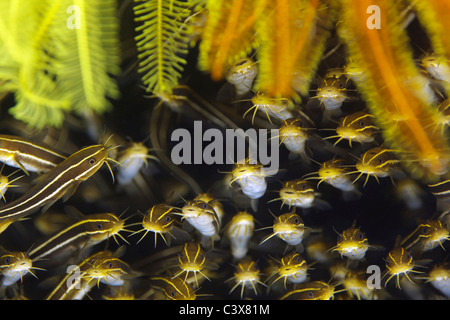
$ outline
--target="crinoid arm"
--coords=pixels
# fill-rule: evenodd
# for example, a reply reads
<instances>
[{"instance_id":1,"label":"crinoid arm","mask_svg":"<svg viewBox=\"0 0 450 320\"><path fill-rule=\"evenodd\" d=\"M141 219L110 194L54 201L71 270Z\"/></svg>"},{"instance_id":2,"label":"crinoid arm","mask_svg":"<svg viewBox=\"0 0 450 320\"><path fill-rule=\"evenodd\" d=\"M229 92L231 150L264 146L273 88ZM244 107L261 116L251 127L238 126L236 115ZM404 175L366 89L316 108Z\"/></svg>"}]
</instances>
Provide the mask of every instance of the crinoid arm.
<instances>
[{"instance_id":1,"label":"crinoid arm","mask_svg":"<svg viewBox=\"0 0 450 320\"><path fill-rule=\"evenodd\" d=\"M178 81L184 68L186 61L183 57L188 53L189 41L192 28L185 22L189 17L196 1L192 0L185 1L175 0L171 1L165 0L136 0L137 3L134 8L135 20L140 24L135 30L139 33L136 37L137 48L139 52L138 58L140 59L138 72L142 74L142 80L148 92L152 92L163 100L172 95L172 90L178 85Z\"/></svg>"},{"instance_id":2,"label":"crinoid arm","mask_svg":"<svg viewBox=\"0 0 450 320\"><path fill-rule=\"evenodd\" d=\"M207 2L208 17L202 35L198 64L200 70L209 71L213 80L219 80L224 77L226 70L249 53L255 45L255 21L261 19L261 15L266 7L267 0L217 0Z\"/></svg>"},{"instance_id":3,"label":"crinoid arm","mask_svg":"<svg viewBox=\"0 0 450 320\"><path fill-rule=\"evenodd\" d=\"M321 1L312 0L306 1L278 0L276 1L269 1L263 14L266 18L258 20L255 25L259 44L258 55L260 63L260 72L256 84L257 89L266 92L275 97L292 97L299 100L296 91L306 95L309 88L309 83L313 76L320 59L334 19L335 7Z\"/></svg>"},{"instance_id":4,"label":"crinoid arm","mask_svg":"<svg viewBox=\"0 0 450 320\"><path fill-rule=\"evenodd\" d=\"M433 181L448 171L448 164L450 160L448 143L441 131L433 130L437 109L433 104L433 98L427 90L427 83L414 61L408 42L406 31L402 26L401 20L402 2L385 0L377 2L382 18L380 28L367 28L366 11L373 3L368 0L355 2L346 0L340 0L342 19L338 27L338 33L345 42L349 53L352 57L352 63L359 69L363 71L364 81L355 80L358 89L367 103L369 110L375 117L377 126L381 128L386 142L391 148L396 150L397 155L405 160L417 160L404 162L413 174L426 180Z\"/></svg>"}]
</instances>

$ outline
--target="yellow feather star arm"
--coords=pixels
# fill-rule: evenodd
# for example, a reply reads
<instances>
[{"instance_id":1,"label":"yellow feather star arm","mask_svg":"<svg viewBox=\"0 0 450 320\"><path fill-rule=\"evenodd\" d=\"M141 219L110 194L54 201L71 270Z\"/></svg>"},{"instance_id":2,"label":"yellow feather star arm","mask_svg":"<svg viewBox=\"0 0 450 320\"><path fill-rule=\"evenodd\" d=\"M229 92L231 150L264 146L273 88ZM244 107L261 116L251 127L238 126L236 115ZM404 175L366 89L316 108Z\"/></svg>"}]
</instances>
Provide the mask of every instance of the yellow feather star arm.
<instances>
[{"instance_id":1,"label":"yellow feather star arm","mask_svg":"<svg viewBox=\"0 0 450 320\"><path fill-rule=\"evenodd\" d=\"M65 0L61 7L53 29L55 42L55 52L54 71L57 75L60 83L60 91L70 97L73 111L80 112L91 110L101 113L109 109L111 105L107 98L118 99L119 93L115 79L111 77L120 74L120 55L118 35L118 20L116 16L116 0ZM66 11L69 6L74 6L78 11L79 25L75 27L67 27L67 20L69 16Z\"/></svg>"},{"instance_id":2,"label":"yellow feather star arm","mask_svg":"<svg viewBox=\"0 0 450 320\"><path fill-rule=\"evenodd\" d=\"M450 26L450 1L434 0L410 0L411 3L416 10L417 15L428 35L430 39L434 53L440 62L445 64L445 68L450 68L450 43L448 40L448 33ZM447 70L447 80L442 82L448 96L450 93L450 75Z\"/></svg>"},{"instance_id":3,"label":"yellow feather star arm","mask_svg":"<svg viewBox=\"0 0 450 320\"><path fill-rule=\"evenodd\" d=\"M140 61L139 66L139 71L142 75L142 81L148 91L153 93L162 98L168 98L172 93L172 89L178 85L178 81L187 61L182 57L188 53L189 39L189 25L184 22L190 15L193 2L174 0L170 1L166 0L134 0L138 3L134 6L135 20L142 24L135 29L138 33L135 39L139 53L138 57Z\"/></svg>"},{"instance_id":4,"label":"yellow feather star arm","mask_svg":"<svg viewBox=\"0 0 450 320\"><path fill-rule=\"evenodd\" d=\"M251 51L255 44L255 31L254 26L257 20L262 19L261 15L268 1L264 0L217 0L212 1L208 1L207 7L208 13L206 24L203 30L198 63L200 70L211 72L211 76L213 80L218 80L222 79L225 72L228 68L241 58L247 55Z\"/></svg>"},{"instance_id":5,"label":"yellow feather star arm","mask_svg":"<svg viewBox=\"0 0 450 320\"><path fill-rule=\"evenodd\" d=\"M368 28L367 23L368 18L367 9L373 3L369 0L352 1L348 0L339 0L343 9L339 23L339 32L346 44L350 55L362 73L361 79L356 81L357 86L375 117L379 126L383 129L383 133L386 141L403 160L402 163L416 175L428 181L434 180L448 171L449 155L449 147L444 135L440 130L435 130L436 108L433 107L432 97L425 77L421 75L412 57L412 52L407 43L408 39L400 19L400 9L397 1L383 0L377 1L377 5L380 9L381 28Z\"/></svg>"},{"instance_id":6,"label":"yellow feather star arm","mask_svg":"<svg viewBox=\"0 0 450 320\"><path fill-rule=\"evenodd\" d=\"M262 19L259 19L256 25L259 46L258 53L260 72L256 86L257 89L266 92L272 96L289 98L296 95L294 88L303 94L307 94L310 81L321 56L332 25L334 8L328 5L325 1L315 0L278 0L270 2L267 7Z\"/></svg>"},{"instance_id":7,"label":"yellow feather star arm","mask_svg":"<svg viewBox=\"0 0 450 320\"><path fill-rule=\"evenodd\" d=\"M9 57L4 60L6 64L0 64L0 77L7 82L0 90L15 93L16 105L9 110L14 117L38 128L48 125L53 126L59 126L64 118L64 111L70 107L69 101L57 90L57 85L54 79L55 75L48 71L48 66L50 59L48 50L51 46L51 39L48 34L62 0L50 2L46 1L34 2L25 8L18 0L7 0L1 4L11 15L6 18L2 16L0 24L0 37L4 51ZM6 36L4 27L11 24L11 33ZM24 19L29 23L23 25ZM24 28L18 28L22 23Z\"/></svg>"},{"instance_id":8,"label":"yellow feather star arm","mask_svg":"<svg viewBox=\"0 0 450 320\"><path fill-rule=\"evenodd\" d=\"M81 112L87 109L103 112L109 107L110 103L106 98L118 98L118 91L115 80L110 77L119 73L120 55L118 41L118 24L116 17L116 0L89 0L53 0L31 1L25 6L21 0L4 0L0 5L1 10L10 14L0 16L0 52L5 54L0 60L0 80L5 82L0 91L15 92L16 105L10 109L11 114L16 118L32 126L40 128L47 126L60 127L66 113L74 110ZM70 28L68 22L71 13L67 10L72 7L76 8L78 13L76 17L79 23L78 27Z\"/></svg>"}]
</instances>

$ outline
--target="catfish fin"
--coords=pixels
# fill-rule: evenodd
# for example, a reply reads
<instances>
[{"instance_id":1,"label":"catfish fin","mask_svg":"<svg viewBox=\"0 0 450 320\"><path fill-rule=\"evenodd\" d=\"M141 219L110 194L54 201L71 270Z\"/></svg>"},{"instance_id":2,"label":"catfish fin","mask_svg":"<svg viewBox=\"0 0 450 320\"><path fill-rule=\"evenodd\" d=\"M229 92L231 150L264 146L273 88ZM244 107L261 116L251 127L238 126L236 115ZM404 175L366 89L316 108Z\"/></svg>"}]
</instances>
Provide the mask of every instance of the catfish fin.
<instances>
[{"instance_id":1,"label":"catfish fin","mask_svg":"<svg viewBox=\"0 0 450 320\"><path fill-rule=\"evenodd\" d=\"M52 172L50 171L46 172L41 174L33 180L32 181L31 183L35 185L36 184L40 184L47 180L49 180L49 177Z\"/></svg>"},{"instance_id":2,"label":"catfish fin","mask_svg":"<svg viewBox=\"0 0 450 320\"><path fill-rule=\"evenodd\" d=\"M31 176L30 175L27 169L23 166L19 160L18 160L16 155L14 155L13 158L14 162L18 165L20 169L22 169L27 176Z\"/></svg>"},{"instance_id":3,"label":"catfish fin","mask_svg":"<svg viewBox=\"0 0 450 320\"><path fill-rule=\"evenodd\" d=\"M78 221L84 219L85 217L85 215L80 211L76 208L70 205L68 205L64 207L64 212L69 216L72 218L73 218Z\"/></svg>"},{"instance_id":4,"label":"catfish fin","mask_svg":"<svg viewBox=\"0 0 450 320\"><path fill-rule=\"evenodd\" d=\"M58 199L54 199L56 200L52 200L47 203L42 207L41 212L43 212L43 213L47 211Z\"/></svg>"},{"instance_id":5,"label":"catfish fin","mask_svg":"<svg viewBox=\"0 0 450 320\"><path fill-rule=\"evenodd\" d=\"M74 194L78 187L81 182L82 181L77 181L72 184L72 185L68 187L64 193L63 198L63 202L65 202Z\"/></svg>"},{"instance_id":6,"label":"catfish fin","mask_svg":"<svg viewBox=\"0 0 450 320\"><path fill-rule=\"evenodd\" d=\"M258 199L251 199L251 206L253 211L256 212L258 211L258 201L259 203Z\"/></svg>"}]
</instances>

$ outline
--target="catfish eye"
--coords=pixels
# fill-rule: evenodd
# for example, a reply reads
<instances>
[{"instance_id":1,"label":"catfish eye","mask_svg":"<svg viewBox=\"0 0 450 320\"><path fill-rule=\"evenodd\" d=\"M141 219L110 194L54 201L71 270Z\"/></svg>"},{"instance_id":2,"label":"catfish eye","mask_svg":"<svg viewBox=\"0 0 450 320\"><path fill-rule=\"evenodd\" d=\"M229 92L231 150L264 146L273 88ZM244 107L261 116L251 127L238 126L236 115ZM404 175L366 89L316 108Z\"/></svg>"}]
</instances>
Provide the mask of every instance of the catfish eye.
<instances>
[{"instance_id":1,"label":"catfish eye","mask_svg":"<svg viewBox=\"0 0 450 320\"><path fill-rule=\"evenodd\" d=\"M294 218L293 222L295 223L293 224L299 224L300 221L299 218L295 217L297 218Z\"/></svg>"},{"instance_id":2,"label":"catfish eye","mask_svg":"<svg viewBox=\"0 0 450 320\"><path fill-rule=\"evenodd\" d=\"M97 224L97 229L103 229L103 225L100 223Z\"/></svg>"},{"instance_id":3,"label":"catfish eye","mask_svg":"<svg viewBox=\"0 0 450 320\"><path fill-rule=\"evenodd\" d=\"M5 264L9 264L10 262L10 258L8 257L6 258L5 259Z\"/></svg>"},{"instance_id":4,"label":"catfish eye","mask_svg":"<svg viewBox=\"0 0 450 320\"><path fill-rule=\"evenodd\" d=\"M112 268L113 267L113 263L110 262L108 265L109 268Z\"/></svg>"},{"instance_id":5,"label":"catfish eye","mask_svg":"<svg viewBox=\"0 0 450 320\"><path fill-rule=\"evenodd\" d=\"M359 233L358 236L359 240L363 240L364 237L362 233Z\"/></svg>"},{"instance_id":6,"label":"catfish eye","mask_svg":"<svg viewBox=\"0 0 450 320\"><path fill-rule=\"evenodd\" d=\"M169 216L167 216L165 220L167 221L165 222L170 222L171 221L171 217Z\"/></svg>"},{"instance_id":7,"label":"catfish eye","mask_svg":"<svg viewBox=\"0 0 450 320\"><path fill-rule=\"evenodd\" d=\"M96 159L94 158L90 158L88 161L88 162L90 165L94 165L96 163Z\"/></svg>"},{"instance_id":8,"label":"catfish eye","mask_svg":"<svg viewBox=\"0 0 450 320\"><path fill-rule=\"evenodd\" d=\"M299 263L303 262L302 261L302 258L299 256L296 257L296 262Z\"/></svg>"},{"instance_id":9,"label":"catfish eye","mask_svg":"<svg viewBox=\"0 0 450 320\"><path fill-rule=\"evenodd\" d=\"M314 293L311 291L308 292L308 297L312 299L314 298Z\"/></svg>"},{"instance_id":10,"label":"catfish eye","mask_svg":"<svg viewBox=\"0 0 450 320\"><path fill-rule=\"evenodd\" d=\"M359 125L361 126L359 127L364 127L365 126L365 122L364 121L360 121Z\"/></svg>"},{"instance_id":11,"label":"catfish eye","mask_svg":"<svg viewBox=\"0 0 450 320\"><path fill-rule=\"evenodd\" d=\"M203 202L201 205L202 210L203 209L207 209L208 207L207 203Z\"/></svg>"}]
</instances>

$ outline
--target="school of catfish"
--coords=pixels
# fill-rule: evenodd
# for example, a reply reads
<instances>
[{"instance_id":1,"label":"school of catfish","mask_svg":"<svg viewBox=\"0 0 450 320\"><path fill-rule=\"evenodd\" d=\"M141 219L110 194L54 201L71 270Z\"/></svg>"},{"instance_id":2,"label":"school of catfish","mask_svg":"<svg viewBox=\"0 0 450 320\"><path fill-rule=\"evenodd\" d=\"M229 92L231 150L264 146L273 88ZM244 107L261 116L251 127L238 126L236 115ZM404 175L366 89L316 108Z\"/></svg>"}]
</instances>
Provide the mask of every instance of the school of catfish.
<instances>
[{"instance_id":1,"label":"school of catfish","mask_svg":"<svg viewBox=\"0 0 450 320\"><path fill-rule=\"evenodd\" d=\"M118 121L91 116L77 119L60 130L49 129L43 136L35 135L13 120L4 125L0 137L0 160L3 164L0 182L3 203L0 207L0 298L8 299L306 299L448 299L450 295L450 268L447 251L450 237L449 182L444 176L436 183L425 183L404 170L394 151L385 146L374 116L369 113L357 93L347 68L328 69L317 83L316 95L301 106L284 99L275 99L250 89L258 64L249 57L232 67L228 81L219 88L217 101L209 102L187 86L180 86L172 101L164 103L150 99L141 102L152 108L140 118L145 126L121 125L136 118ZM170 160L170 132L177 127L189 127L198 119L212 127L226 129L230 123L236 128L279 128L280 170L275 174L264 170L264 166L246 161L232 165L174 165ZM368 286L368 266L376 266L380 269L379 286ZM442 118L447 117L448 103L442 98ZM448 119L438 129L448 133Z\"/></svg>"}]
</instances>

